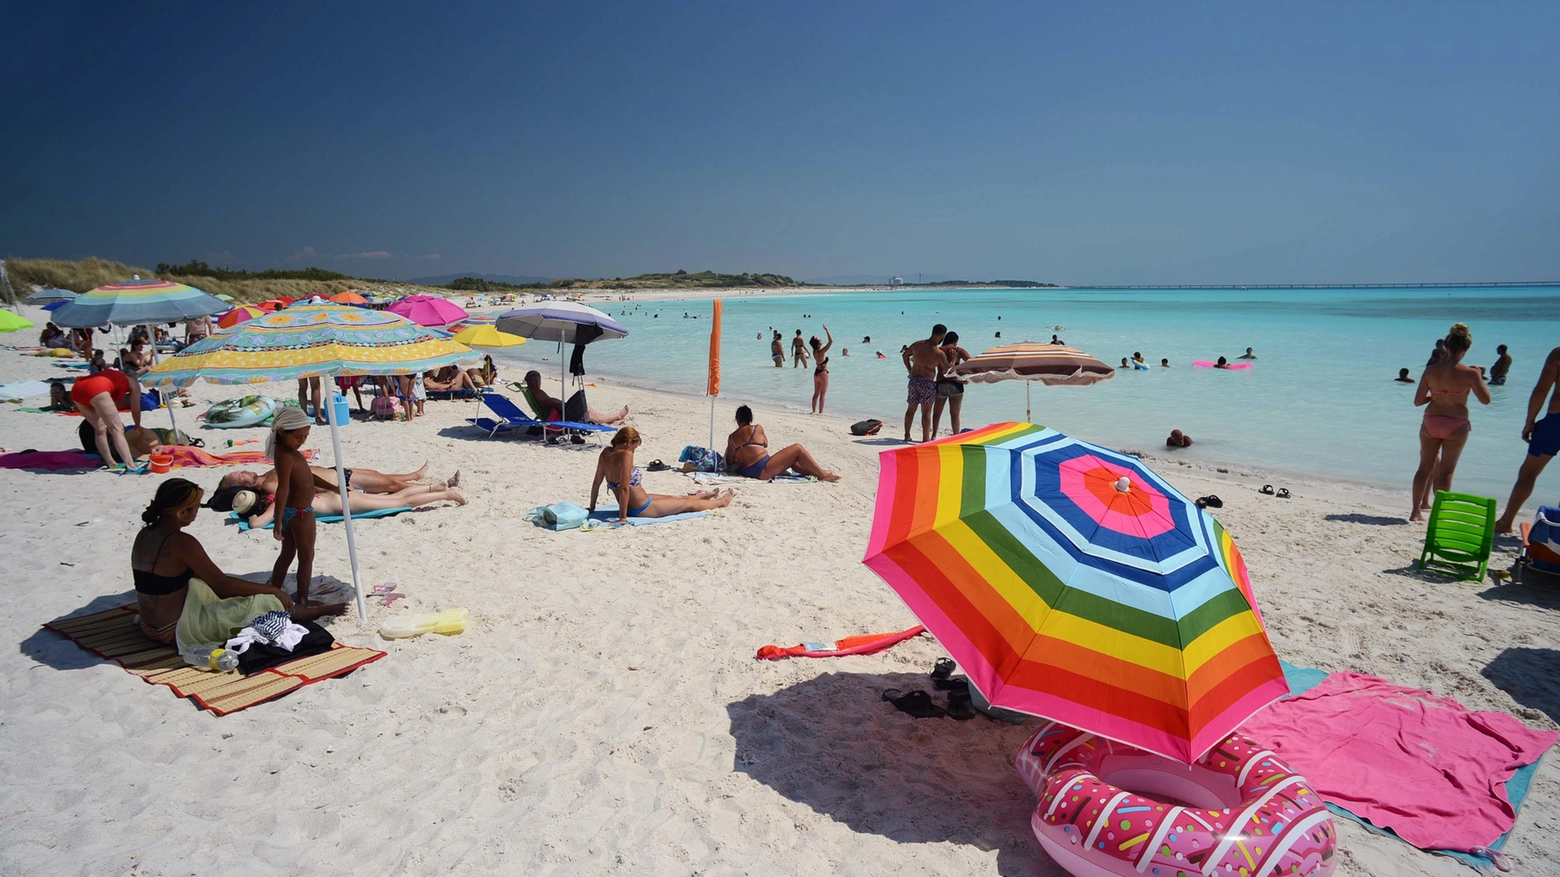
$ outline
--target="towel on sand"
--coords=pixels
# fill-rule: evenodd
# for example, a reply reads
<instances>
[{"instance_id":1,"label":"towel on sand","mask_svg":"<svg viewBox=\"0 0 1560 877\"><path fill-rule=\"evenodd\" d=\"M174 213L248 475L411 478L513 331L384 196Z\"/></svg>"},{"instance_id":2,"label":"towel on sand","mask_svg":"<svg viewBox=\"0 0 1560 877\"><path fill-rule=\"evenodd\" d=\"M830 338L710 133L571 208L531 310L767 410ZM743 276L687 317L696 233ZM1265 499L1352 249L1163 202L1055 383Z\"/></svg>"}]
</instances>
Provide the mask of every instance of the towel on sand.
<instances>
[{"instance_id":1,"label":"towel on sand","mask_svg":"<svg viewBox=\"0 0 1560 877\"><path fill-rule=\"evenodd\" d=\"M1559 737L1560 733L1531 730L1507 714L1469 711L1456 701L1351 672L1339 672L1299 694L1272 704L1244 724L1240 730L1267 746L1310 781L1323 797L1422 849L1468 852L1492 847L1515 823L1515 812L1504 787L1519 767L1536 762Z\"/></svg>"},{"instance_id":2,"label":"towel on sand","mask_svg":"<svg viewBox=\"0 0 1560 877\"><path fill-rule=\"evenodd\" d=\"M394 508L359 512L353 512L352 516L354 520L394 516L412 510L412 507L398 507ZM316 523L334 523L344 521L344 516L337 514L319 514L315 516ZM229 518L237 520L240 533L252 529L247 519L237 512L229 512ZM259 529L269 530L273 529L273 523L268 523Z\"/></svg>"},{"instance_id":3,"label":"towel on sand","mask_svg":"<svg viewBox=\"0 0 1560 877\"><path fill-rule=\"evenodd\" d=\"M694 471L686 474L700 485L713 485L751 483L756 480L742 476L725 474ZM817 478L791 473L777 475L772 481L776 483L797 483L816 482Z\"/></svg>"},{"instance_id":4,"label":"towel on sand","mask_svg":"<svg viewBox=\"0 0 1560 877\"><path fill-rule=\"evenodd\" d=\"M709 516L709 511L697 511L659 517L631 517L627 519L627 525L636 527L694 519ZM608 528L612 525L618 523L618 507L614 506L602 506L589 515L589 519L582 529L589 530Z\"/></svg>"}]
</instances>

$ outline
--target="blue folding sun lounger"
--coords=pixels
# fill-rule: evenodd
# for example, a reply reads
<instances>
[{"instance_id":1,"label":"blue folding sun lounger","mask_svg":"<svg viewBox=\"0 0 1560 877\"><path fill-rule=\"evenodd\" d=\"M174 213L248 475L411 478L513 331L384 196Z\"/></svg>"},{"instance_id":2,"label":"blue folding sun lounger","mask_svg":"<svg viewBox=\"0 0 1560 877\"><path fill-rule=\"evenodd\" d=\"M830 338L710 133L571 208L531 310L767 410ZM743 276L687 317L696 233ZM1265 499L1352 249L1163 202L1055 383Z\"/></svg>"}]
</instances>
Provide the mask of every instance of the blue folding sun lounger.
<instances>
[{"instance_id":1,"label":"blue folding sun lounger","mask_svg":"<svg viewBox=\"0 0 1560 877\"><path fill-rule=\"evenodd\" d=\"M618 428L587 423L567 421L540 421L523 411L512 400L500 393L489 391L481 394L478 400L497 416L497 421L486 418L467 419L471 423L489 431L490 438L500 432L515 429L541 428L537 435L545 435L545 429L550 428L598 434L605 432L615 432Z\"/></svg>"}]
</instances>

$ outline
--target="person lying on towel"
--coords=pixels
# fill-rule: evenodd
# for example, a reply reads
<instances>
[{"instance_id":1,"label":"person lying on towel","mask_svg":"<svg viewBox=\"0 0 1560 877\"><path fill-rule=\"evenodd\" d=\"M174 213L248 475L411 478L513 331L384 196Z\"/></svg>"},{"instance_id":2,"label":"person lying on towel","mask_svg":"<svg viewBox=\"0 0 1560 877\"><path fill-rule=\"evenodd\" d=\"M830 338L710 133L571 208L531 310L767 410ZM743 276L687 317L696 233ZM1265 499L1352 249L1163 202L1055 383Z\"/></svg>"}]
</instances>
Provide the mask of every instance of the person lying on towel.
<instances>
[{"instance_id":1,"label":"person lying on towel","mask_svg":"<svg viewBox=\"0 0 1560 877\"><path fill-rule=\"evenodd\" d=\"M219 611L226 617L255 617L270 611L285 610L298 621L345 613L347 604L296 604L286 592L268 585L229 576L215 565L196 538L184 531L198 516L203 490L188 479L171 478L161 484L142 516L143 526L134 541L131 554L132 580L137 595L140 631L151 639L172 645L191 587L206 588L220 600L195 602L205 611Z\"/></svg>"},{"instance_id":2,"label":"person lying on towel","mask_svg":"<svg viewBox=\"0 0 1560 877\"><path fill-rule=\"evenodd\" d=\"M453 488L422 484L415 484L394 493L386 494L349 493L351 512L355 514L401 508L419 508L445 501L465 506L466 500L460 492ZM274 520L274 494L241 489L232 498L233 510L246 518L251 528L262 529ZM316 516L338 516L342 514L341 498L333 482L329 491L317 491L310 506Z\"/></svg>"},{"instance_id":3,"label":"person lying on towel","mask_svg":"<svg viewBox=\"0 0 1560 877\"><path fill-rule=\"evenodd\" d=\"M420 483L425 476L429 465L425 462L417 471L400 474L391 474L360 467L344 469L349 490L372 494L393 494L411 487L453 488L459 485L459 471L447 480L424 484ZM266 494L275 493L278 483L275 468L262 473L239 471L224 475L218 485L218 493L236 489L247 489ZM338 487L335 468L310 466L316 489L322 491L336 491Z\"/></svg>"}]
</instances>

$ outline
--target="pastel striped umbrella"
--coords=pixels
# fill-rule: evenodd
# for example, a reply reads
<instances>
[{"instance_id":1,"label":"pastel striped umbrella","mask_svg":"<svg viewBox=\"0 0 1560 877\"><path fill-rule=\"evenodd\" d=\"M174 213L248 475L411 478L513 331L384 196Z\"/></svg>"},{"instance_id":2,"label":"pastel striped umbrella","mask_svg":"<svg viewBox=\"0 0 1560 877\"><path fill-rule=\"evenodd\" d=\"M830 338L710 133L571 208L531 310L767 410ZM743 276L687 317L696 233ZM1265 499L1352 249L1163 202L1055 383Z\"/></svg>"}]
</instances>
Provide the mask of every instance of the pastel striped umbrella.
<instances>
[{"instance_id":1,"label":"pastel striped umbrella","mask_svg":"<svg viewBox=\"0 0 1560 877\"><path fill-rule=\"evenodd\" d=\"M84 328L114 325L118 326L176 322L192 318L223 313L230 308L226 303L198 289L170 281L135 279L95 288L54 311L53 321L58 325L71 328Z\"/></svg>"},{"instance_id":2,"label":"pastel striped umbrella","mask_svg":"<svg viewBox=\"0 0 1560 877\"><path fill-rule=\"evenodd\" d=\"M895 589L992 704L1048 718L1188 763L1202 756L1255 712L1289 691L1256 609L1238 550L1215 520L1136 459L1033 424L1003 423L929 443L882 453L877 505L865 563Z\"/></svg>"},{"instance_id":3,"label":"pastel striped umbrella","mask_svg":"<svg viewBox=\"0 0 1560 877\"><path fill-rule=\"evenodd\" d=\"M187 386L199 380L222 384L239 384L294 380L299 378L420 373L453 364L465 365L481 360L471 349L394 314L341 304L300 305L257 317L192 344L153 367L141 380L149 386ZM360 619L367 619L360 576L335 405L324 405L331 429L353 583Z\"/></svg>"},{"instance_id":4,"label":"pastel striped umbrella","mask_svg":"<svg viewBox=\"0 0 1560 877\"><path fill-rule=\"evenodd\" d=\"M1115 369L1094 357L1074 348L1056 344L1025 341L998 346L968 360L953 369L953 375L973 383L990 383L1012 380L1026 380L1026 420L1032 420L1028 383L1037 382L1050 386L1088 386L1114 377Z\"/></svg>"}]
</instances>

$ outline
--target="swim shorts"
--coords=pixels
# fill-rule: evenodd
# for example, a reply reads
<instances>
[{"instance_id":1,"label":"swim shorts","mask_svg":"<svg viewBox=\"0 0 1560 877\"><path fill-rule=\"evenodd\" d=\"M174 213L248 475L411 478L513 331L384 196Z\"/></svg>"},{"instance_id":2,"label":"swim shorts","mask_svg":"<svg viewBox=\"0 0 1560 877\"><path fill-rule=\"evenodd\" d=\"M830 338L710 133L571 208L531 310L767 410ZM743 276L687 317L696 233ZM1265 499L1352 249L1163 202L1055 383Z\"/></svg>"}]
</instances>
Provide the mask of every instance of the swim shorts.
<instances>
[{"instance_id":1,"label":"swim shorts","mask_svg":"<svg viewBox=\"0 0 1560 877\"><path fill-rule=\"evenodd\" d=\"M1528 454L1532 456L1553 456L1560 452L1560 413L1550 413L1535 423L1531 439L1528 446Z\"/></svg>"},{"instance_id":2,"label":"swim shorts","mask_svg":"<svg viewBox=\"0 0 1560 877\"><path fill-rule=\"evenodd\" d=\"M936 397L936 383L931 379L911 376L908 380L908 390L907 403L914 405L934 404Z\"/></svg>"},{"instance_id":3,"label":"swim shorts","mask_svg":"<svg viewBox=\"0 0 1560 877\"><path fill-rule=\"evenodd\" d=\"M963 395L965 389L964 384L958 381L947 379L941 379L936 382L936 395L940 397L951 397Z\"/></svg>"}]
</instances>

